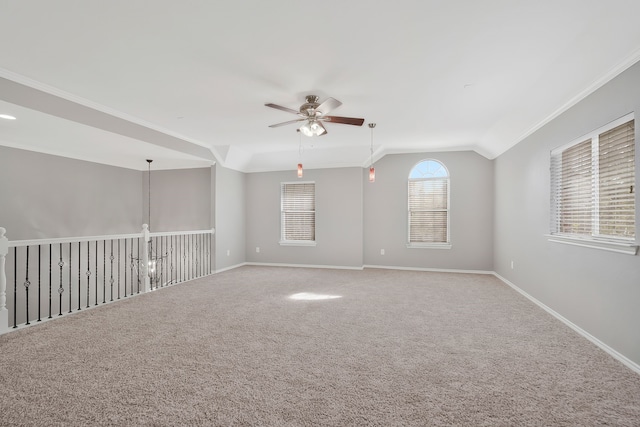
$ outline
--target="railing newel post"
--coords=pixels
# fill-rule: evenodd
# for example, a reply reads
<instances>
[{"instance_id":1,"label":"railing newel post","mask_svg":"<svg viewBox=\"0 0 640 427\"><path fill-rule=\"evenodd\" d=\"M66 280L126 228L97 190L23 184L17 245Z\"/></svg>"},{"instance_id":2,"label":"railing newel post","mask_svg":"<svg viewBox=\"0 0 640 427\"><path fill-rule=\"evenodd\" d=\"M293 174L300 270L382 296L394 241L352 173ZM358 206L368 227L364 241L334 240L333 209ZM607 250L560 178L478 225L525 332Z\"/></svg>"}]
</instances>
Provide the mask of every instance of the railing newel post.
<instances>
[{"instance_id":1,"label":"railing newel post","mask_svg":"<svg viewBox=\"0 0 640 427\"><path fill-rule=\"evenodd\" d=\"M9 248L8 240L6 236L6 229L1 227L0 228L0 335L9 331L9 320L8 311L6 307L6 286L7 282L6 277L5 263Z\"/></svg>"}]
</instances>

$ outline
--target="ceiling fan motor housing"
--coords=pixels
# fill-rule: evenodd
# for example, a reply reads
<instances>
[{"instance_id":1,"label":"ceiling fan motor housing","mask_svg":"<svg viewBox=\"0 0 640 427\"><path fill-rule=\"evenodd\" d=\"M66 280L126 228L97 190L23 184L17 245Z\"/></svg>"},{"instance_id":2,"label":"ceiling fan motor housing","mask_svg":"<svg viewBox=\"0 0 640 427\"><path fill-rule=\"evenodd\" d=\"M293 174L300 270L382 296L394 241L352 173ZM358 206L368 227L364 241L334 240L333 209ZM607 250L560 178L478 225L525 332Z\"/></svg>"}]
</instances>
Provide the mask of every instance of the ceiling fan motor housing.
<instances>
[{"instance_id":1,"label":"ceiling fan motor housing","mask_svg":"<svg viewBox=\"0 0 640 427\"><path fill-rule=\"evenodd\" d=\"M315 110L320 105L318 102L318 96L314 95L307 95L306 98L306 102L300 106L300 112L310 117L321 115L321 112Z\"/></svg>"}]
</instances>

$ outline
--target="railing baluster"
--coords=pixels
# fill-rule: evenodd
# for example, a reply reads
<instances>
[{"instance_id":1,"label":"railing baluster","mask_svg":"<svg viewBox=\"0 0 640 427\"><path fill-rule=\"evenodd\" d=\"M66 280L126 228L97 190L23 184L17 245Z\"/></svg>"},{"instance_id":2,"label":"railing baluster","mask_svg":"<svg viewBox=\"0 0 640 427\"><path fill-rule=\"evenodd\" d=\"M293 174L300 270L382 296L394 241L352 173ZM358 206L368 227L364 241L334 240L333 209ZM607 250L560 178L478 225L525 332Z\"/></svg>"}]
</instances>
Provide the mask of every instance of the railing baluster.
<instances>
[{"instance_id":1,"label":"railing baluster","mask_svg":"<svg viewBox=\"0 0 640 427\"><path fill-rule=\"evenodd\" d=\"M120 279L121 267L120 263L121 257L120 246L120 239L118 239L117 246L117 258L118 262L117 263L117 270L118 268L117 275L117 295L118 293L117 299L120 299L120 287L121 289L120 283Z\"/></svg>"},{"instance_id":2,"label":"railing baluster","mask_svg":"<svg viewBox=\"0 0 640 427\"><path fill-rule=\"evenodd\" d=\"M170 253L169 257L170 261L170 272L169 270L170 278L170 283L173 284L174 270L173 260L174 254L174 247L173 245L175 236L170 236Z\"/></svg>"},{"instance_id":3,"label":"railing baluster","mask_svg":"<svg viewBox=\"0 0 640 427\"><path fill-rule=\"evenodd\" d=\"M30 284L29 277L29 246L27 246L26 249L26 272L25 281L23 284L25 288L26 311L26 325L30 325L29 318L29 288Z\"/></svg>"},{"instance_id":4,"label":"railing baluster","mask_svg":"<svg viewBox=\"0 0 640 427\"><path fill-rule=\"evenodd\" d=\"M58 290L59 296L59 315L57 316L62 316L62 301L64 289L63 286L63 269L65 262L64 264L63 257L63 247L61 242L59 245L59 261L58 265L60 270L59 273L59 286Z\"/></svg>"},{"instance_id":5,"label":"railing baluster","mask_svg":"<svg viewBox=\"0 0 640 427\"><path fill-rule=\"evenodd\" d=\"M165 259L164 246L164 240L163 236L160 236L160 248L161 248L160 252L161 256L160 258L161 262L160 269L160 282L162 288L164 285L164 263Z\"/></svg>"},{"instance_id":6,"label":"railing baluster","mask_svg":"<svg viewBox=\"0 0 640 427\"><path fill-rule=\"evenodd\" d=\"M127 241L128 240L124 239L124 258L125 262L124 267L124 295L125 299L128 295L127 294L127 267L126 263L127 257Z\"/></svg>"},{"instance_id":7,"label":"railing baluster","mask_svg":"<svg viewBox=\"0 0 640 427\"><path fill-rule=\"evenodd\" d=\"M49 244L49 314L48 318L51 319L52 317L52 244Z\"/></svg>"},{"instance_id":8,"label":"railing baluster","mask_svg":"<svg viewBox=\"0 0 640 427\"><path fill-rule=\"evenodd\" d=\"M68 314L72 312L72 243L69 243L69 270L68 268L69 278L68 284L69 292L69 310Z\"/></svg>"},{"instance_id":9,"label":"railing baluster","mask_svg":"<svg viewBox=\"0 0 640 427\"><path fill-rule=\"evenodd\" d=\"M131 238L131 247L130 254L131 262L130 266L131 278L131 282L130 295L133 296L134 294L134 266L135 268L133 256L134 248L134 240L135 239Z\"/></svg>"},{"instance_id":10,"label":"railing baluster","mask_svg":"<svg viewBox=\"0 0 640 427\"><path fill-rule=\"evenodd\" d=\"M191 259L190 264L192 269L192 273L191 277L192 279L196 277L196 254L195 239L195 235L190 235L191 243L192 246L191 251Z\"/></svg>"},{"instance_id":11,"label":"railing baluster","mask_svg":"<svg viewBox=\"0 0 640 427\"><path fill-rule=\"evenodd\" d=\"M141 276L140 278L141 270L140 265L137 270L137 291L138 295L140 292ZM140 239L138 239L137 252L137 258L139 261L139 263L141 259L140 256Z\"/></svg>"},{"instance_id":12,"label":"railing baluster","mask_svg":"<svg viewBox=\"0 0 640 427\"><path fill-rule=\"evenodd\" d=\"M110 257L110 301L113 301L113 285L114 281L113 274L113 263L114 259L113 252L113 240L111 240L110 243L111 248Z\"/></svg>"},{"instance_id":13,"label":"railing baluster","mask_svg":"<svg viewBox=\"0 0 640 427\"><path fill-rule=\"evenodd\" d=\"M103 240L103 304L106 303L106 252L106 240Z\"/></svg>"},{"instance_id":14,"label":"railing baluster","mask_svg":"<svg viewBox=\"0 0 640 427\"><path fill-rule=\"evenodd\" d=\"M186 241L187 236L185 235L186 236L181 236L183 241L182 246L182 263L183 261L182 275L183 275L182 279L183 283L187 278L187 245Z\"/></svg>"},{"instance_id":15,"label":"railing baluster","mask_svg":"<svg viewBox=\"0 0 640 427\"><path fill-rule=\"evenodd\" d=\"M81 242L78 242L78 310L81 310Z\"/></svg>"},{"instance_id":16,"label":"railing baluster","mask_svg":"<svg viewBox=\"0 0 640 427\"><path fill-rule=\"evenodd\" d=\"M40 322L41 320L41 245L38 245L38 299L37 297L38 303L38 317L37 321Z\"/></svg>"},{"instance_id":17,"label":"railing baluster","mask_svg":"<svg viewBox=\"0 0 640 427\"><path fill-rule=\"evenodd\" d=\"M199 235L195 234L197 235L194 235L195 247L195 277L200 277L200 246Z\"/></svg>"},{"instance_id":18,"label":"railing baluster","mask_svg":"<svg viewBox=\"0 0 640 427\"><path fill-rule=\"evenodd\" d=\"M90 277L92 273L90 270L90 242L87 242L87 272L85 273L87 277L87 283L86 304L86 308L90 308Z\"/></svg>"},{"instance_id":19,"label":"railing baluster","mask_svg":"<svg viewBox=\"0 0 640 427\"><path fill-rule=\"evenodd\" d=\"M198 250L197 243L197 236L195 235L190 235L190 236L192 243L191 261L190 263L192 270L192 279L198 278L197 277L197 268L198 264L197 257Z\"/></svg>"},{"instance_id":20,"label":"railing baluster","mask_svg":"<svg viewBox=\"0 0 640 427\"><path fill-rule=\"evenodd\" d=\"M17 263L17 247L14 247L14 302L13 306L14 312L14 323L13 328L17 328L17 274L18 270Z\"/></svg>"},{"instance_id":21,"label":"railing baluster","mask_svg":"<svg viewBox=\"0 0 640 427\"><path fill-rule=\"evenodd\" d=\"M93 305L97 306L98 304L98 240L96 240L95 243L95 268L94 289L94 296L95 304Z\"/></svg>"}]
</instances>

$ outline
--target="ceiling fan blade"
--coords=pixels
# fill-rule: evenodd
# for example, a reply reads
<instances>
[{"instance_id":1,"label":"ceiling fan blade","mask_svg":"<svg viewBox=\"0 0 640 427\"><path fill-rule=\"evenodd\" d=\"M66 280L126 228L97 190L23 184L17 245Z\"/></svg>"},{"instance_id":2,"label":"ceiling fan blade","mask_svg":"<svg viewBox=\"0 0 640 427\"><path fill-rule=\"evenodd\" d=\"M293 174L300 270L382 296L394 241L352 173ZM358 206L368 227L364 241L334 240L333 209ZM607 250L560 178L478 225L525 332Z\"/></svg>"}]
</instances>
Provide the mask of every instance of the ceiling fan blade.
<instances>
[{"instance_id":1,"label":"ceiling fan blade","mask_svg":"<svg viewBox=\"0 0 640 427\"><path fill-rule=\"evenodd\" d=\"M277 109L288 112L298 115L300 115L302 114L298 111L286 107L271 103L267 103L264 105L272 108Z\"/></svg>"},{"instance_id":2,"label":"ceiling fan blade","mask_svg":"<svg viewBox=\"0 0 640 427\"><path fill-rule=\"evenodd\" d=\"M331 97L329 97L319 105L316 109L316 111L320 111L323 115L328 113L343 104L339 101Z\"/></svg>"},{"instance_id":3,"label":"ceiling fan blade","mask_svg":"<svg viewBox=\"0 0 640 427\"><path fill-rule=\"evenodd\" d=\"M271 125L269 127L273 128L283 126L294 123L306 120L305 118L300 118L302 119L298 119L280 123Z\"/></svg>"},{"instance_id":4,"label":"ceiling fan blade","mask_svg":"<svg viewBox=\"0 0 640 427\"><path fill-rule=\"evenodd\" d=\"M335 116L325 116L321 117L321 121L322 120L333 123L345 124L358 126L362 126L365 120L362 118L355 118Z\"/></svg>"}]
</instances>

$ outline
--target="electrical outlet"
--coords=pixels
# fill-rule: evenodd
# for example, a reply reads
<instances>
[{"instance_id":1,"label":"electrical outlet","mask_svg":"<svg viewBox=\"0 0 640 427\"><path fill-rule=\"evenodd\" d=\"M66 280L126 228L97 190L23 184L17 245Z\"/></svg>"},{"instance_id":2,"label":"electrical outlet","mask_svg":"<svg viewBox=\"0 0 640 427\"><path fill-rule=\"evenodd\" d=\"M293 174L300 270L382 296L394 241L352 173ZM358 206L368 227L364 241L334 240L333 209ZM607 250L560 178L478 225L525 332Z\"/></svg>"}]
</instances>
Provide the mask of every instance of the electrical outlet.
<instances>
[{"instance_id":1,"label":"electrical outlet","mask_svg":"<svg viewBox=\"0 0 640 427\"><path fill-rule=\"evenodd\" d=\"M514 262L512 259L511 264L511 269L514 269Z\"/></svg>"},{"instance_id":2,"label":"electrical outlet","mask_svg":"<svg viewBox=\"0 0 640 427\"><path fill-rule=\"evenodd\" d=\"M227 249L227 256L230 256L230 249Z\"/></svg>"},{"instance_id":3,"label":"electrical outlet","mask_svg":"<svg viewBox=\"0 0 640 427\"><path fill-rule=\"evenodd\" d=\"M256 247L255 251L256 249L256 253L260 253L260 247Z\"/></svg>"},{"instance_id":4,"label":"electrical outlet","mask_svg":"<svg viewBox=\"0 0 640 427\"><path fill-rule=\"evenodd\" d=\"M381 255L385 255L385 249L381 249L380 252Z\"/></svg>"}]
</instances>

